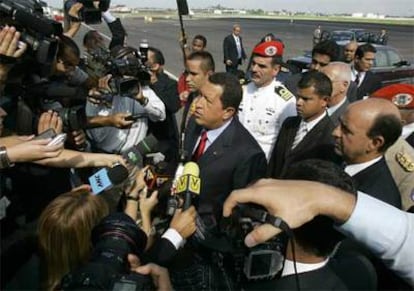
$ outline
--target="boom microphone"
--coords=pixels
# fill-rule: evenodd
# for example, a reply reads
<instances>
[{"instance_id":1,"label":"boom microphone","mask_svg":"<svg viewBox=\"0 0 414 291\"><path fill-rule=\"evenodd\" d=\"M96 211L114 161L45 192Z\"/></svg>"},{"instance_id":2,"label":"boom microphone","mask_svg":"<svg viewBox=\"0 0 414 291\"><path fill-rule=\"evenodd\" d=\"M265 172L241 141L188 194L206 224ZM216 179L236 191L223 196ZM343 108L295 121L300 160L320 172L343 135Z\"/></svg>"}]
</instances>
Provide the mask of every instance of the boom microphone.
<instances>
[{"instance_id":1,"label":"boom microphone","mask_svg":"<svg viewBox=\"0 0 414 291\"><path fill-rule=\"evenodd\" d=\"M178 180L176 187L176 195L182 196L184 200L183 207L183 211L191 207L193 198L199 195L201 186L201 181L199 177L199 168L197 164L193 162L189 162L184 165L183 173Z\"/></svg>"},{"instance_id":2,"label":"boom microphone","mask_svg":"<svg viewBox=\"0 0 414 291\"><path fill-rule=\"evenodd\" d=\"M111 189L112 187L120 184L127 179L129 174L127 169L123 165L118 164L110 168L104 168L100 170L93 175L89 177L89 181L92 189L93 194L97 195L103 191Z\"/></svg>"}]
</instances>

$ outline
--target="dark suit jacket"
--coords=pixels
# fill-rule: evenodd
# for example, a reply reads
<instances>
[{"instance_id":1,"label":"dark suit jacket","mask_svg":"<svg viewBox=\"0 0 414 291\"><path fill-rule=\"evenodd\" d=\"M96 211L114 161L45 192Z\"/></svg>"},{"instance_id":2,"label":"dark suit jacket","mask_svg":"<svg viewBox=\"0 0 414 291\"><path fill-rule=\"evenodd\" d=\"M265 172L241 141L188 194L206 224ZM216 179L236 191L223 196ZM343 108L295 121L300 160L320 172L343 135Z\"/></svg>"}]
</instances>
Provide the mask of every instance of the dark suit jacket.
<instances>
[{"instance_id":1,"label":"dark suit jacket","mask_svg":"<svg viewBox=\"0 0 414 291\"><path fill-rule=\"evenodd\" d=\"M381 158L378 162L363 170L352 177L356 185L357 190L365 193L385 202L401 209L401 196L397 186L388 167L384 158Z\"/></svg>"},{"instance_id":2,"label":"dark suit jacket","mask_svg":"<svg viewBox=\"0 0 414 291\"><path fill-rule=\"evenodd\" d=\"M211 144L197 162L200 168L201 190L196 208L200 216L214 214L216 219L222 218L222 206L225 200L232 190L242 188L257 179L264 177L266 169L266 159L263 151L257 142L239 121L237 117L233 117L232 121L216 140ZM194 118L191 118L187 127L186 136L184 144L184 148L190 157L194 148L202 128L196 124Z\"/></svg>"},{"instance_id":3,"label":"dark suit jacket","mask_svg":"<svg viewBox=\"0 0 414 291\"><path fill-rule=\"evenodd\" d=\"M334 272L328 265L326 265L319 269L311 271L298 274L299 281L301 290L348 290L344 283ZM297 290L296 279L294 274L290 275L268 281L262 281L252 282L248 283L244 290Z\"/></svg>"},{"instance_id":4,"label":"dark suit jacket","mask_svg":"<svg viewBox=\"0 0 414 291\"><path fill-rule=\"evenodd\" d=\"M287 118L283 123L270 159L267 172L268 177L279 178L284 174L288 166L293 163L299 161L313 158L326 160L335 162L339 162L339 158L334 151L334 140L332 136L332 133L334 126L330 118L326 115L319 123L315 125L312 129L293 150L291 148L301 121L301 117L297 116Z\"/></svg>"},{"instance_id":5,"label":"dark suit jacket","mask_svg":"<svg viewBox=\"0 0 414 291\"><path fill-rule=\"evenodd\" d=\"M165 238L157 237L153 245L144 253L143 258L139 258L144 261L144 265L147 262L152 262L159 265L163 266L167 266L175 256L178 251L175 247L169 240Z\"/></svg>"},{"instance_id":6,"label":"dark suit jacket","mask_svg":"<svg viewBox=\"0 0 414 291\"><path fill-rule=\"evenodd\" d=\"M331 119L334 125L334 129L339 123L339 119L345 111L345 110L348 106L350 103L347 98L346 101L338 108L337 109L331 116L330 114L330 119Z\"/></svg>"},{"instance_id":7,"label":"dark suit jacket","mask_svg":"<svg viewBox=\"0 0 414 291\"><path fill-rule=\"evenodd\" d=\"M382 85L379 77L370 71L367 71L364 78L362 82L358 87L357 92L357 100L361 100L364 96L368 96L372 93L381 88Z\"/></svg>"},{"instance_id":8,"label":"dark suit jacket","mask_svg":"<svg viewBox=\"0 0 414 291\"><path fill-rule=\"evenodd\" d=\"M231 60L234 66L235 65L239 64L239 63L237 47L235 40L232 34L231 34L227 36L226 36L223 42L223 48L224 62L225 64L226 60ZM246 59L246 56L243 45L242 38L239 36L242 52L242 59Z\"/></svg>"},{"instance_id":9,"label":"dark suit jacket","mask_svg":"<svg viewBox=\"0 0 414 291\"><path fill-rule=\"evenodd\" d=\"M150 86L151 88L164 103L166 110L166 120L159 122L153 122L149 119L149 132L155 136L159 142L159 151L163 153L166 157L166 161L170 162L174 164L178 161L179 133L175 114L180 108L180 102L177 89L177 82L168 77L165 73L161 73L158 77L158 81ZM175 169L175 165L171 167Z\"/></svg>"},{"instance_id":10,"label":"dark suit jacket","mask_svg":"<svg viewBox=\"0 0 414 291\"><path fill-rule=\"evenodd\" d=\"M357 92L358 88L355 82L353 81L351 81L346 94L349 102L351 103L357 100Z\"/></svg>"}]
</instances>

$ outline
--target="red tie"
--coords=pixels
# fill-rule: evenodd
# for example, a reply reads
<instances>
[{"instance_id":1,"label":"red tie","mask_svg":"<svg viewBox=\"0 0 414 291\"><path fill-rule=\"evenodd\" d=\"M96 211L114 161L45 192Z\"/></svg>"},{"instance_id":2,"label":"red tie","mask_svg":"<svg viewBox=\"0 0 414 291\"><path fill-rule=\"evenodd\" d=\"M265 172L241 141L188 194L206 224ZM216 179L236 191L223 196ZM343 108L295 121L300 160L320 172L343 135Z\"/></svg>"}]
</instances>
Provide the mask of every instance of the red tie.
<instances>
[{"instance_id":1,"label":"red tie","mask_svg":"<svg viewBox=\"0 0 414 291\"><path fill-rule=\"evenodd\" d=\"M192 159L192 161L198 161L198 160L202 155L204 152L207 140L208 140L207 135L207 131L203 130L201 136L200 141L195 151L194 152Z\"/></svg>"}]
</instances>

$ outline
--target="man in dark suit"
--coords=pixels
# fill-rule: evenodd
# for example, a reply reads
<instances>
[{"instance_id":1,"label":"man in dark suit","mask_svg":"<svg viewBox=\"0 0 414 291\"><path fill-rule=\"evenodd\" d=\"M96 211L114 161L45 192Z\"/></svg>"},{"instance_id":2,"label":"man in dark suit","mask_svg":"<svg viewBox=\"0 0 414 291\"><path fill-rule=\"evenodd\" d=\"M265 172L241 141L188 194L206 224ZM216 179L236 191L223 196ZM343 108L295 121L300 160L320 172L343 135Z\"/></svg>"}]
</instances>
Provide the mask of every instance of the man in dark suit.
<instances>
[{"instance_id":1,"label":"man in dark suit","mask_svg":"<svg viewBox=\"0 0 414 291\"><path fill-rule=\"evenodd\" d=\"M205 51L198 51L190 53L186 60L186 76L185 80L189 91L186 92L189 94L184 94L180 95L180 100L185 103L184 107L180 129L181 132L183 132L188 122L189 118L192 114L194 110L194 99L199 96L199 90L202 85L207 81L209 76L215 71L215 63L213 57L209 52Z\"/></svg>"},{"instance_id":2,"label":"man in dark suit","mask_svg":"<svg viewBox=\"0 0 414 291\"><path fill-rule=\"evenodd\" d=\"M374 46L368 43L359 46L355 54L354 64L352 68L353 80L357 86L357 100L361 100L366 96L368 96L375 91L381 88L381 81L379 77L370 71L373 65L375 58L376 50Z\"/></svg>"},{"instance_id":3,"label":"man in dark suit","mask_svg":"<svg viewBox=\"0 0 414 291\"><path fill-rule=\"evenodd\" d=\"M389 101L376 98L365 99L350 104L340 120L340 125L336 127L333 133L335 140L335 151L342 156L347 165L345 171L352 176L356 184L358 190L401 209L401 196L384 158L385 151L397 140L401 133L402 128L400 115L397 108Z\"/></svg>"},{"instance_id":4,"label":"man in dark suit","mask_svg":"<svg viewBox=\"0 0 414 291\"><path fill-rule=\"evenodd\" d=\"M332 84L328 77L323 73L314 71L304 73L298 84L297 98L296 105L298 116L288 117L284 122L280 131L269 162L267 173L269 177L278 178L285 173L287 168L291 163L305 159L316 158L327 160L335 160L334 145L334 141L331 135L334 126L326 111L327 102L331 95L332 91Z\"/></svg>"},{"instance_id":5,"label":"man in dark suit","mask_svg":"<svg viewBox=\"0 0 414 291\"><path fill-rule=\"evenodd\" d=\"M351 82L351 70L348 64L341 62L331 62L326 66L321 69L321 72L328 76L331 81L332 85L332 93L331 98L328 99L328 107L327 112L333 123L335 127L339 124L339 117L342 115L349 104L350 103L347 97L348 88Z\"/></svg>"},{"instance_id":6,"label":"man in dark suit","mask_svg":"<svg viewBox=\"0 0 414 291\"><path fill-rule=\"evenodd\" d=\"M242 98L242 90L238 80L235 76L227 73L217 73L210 76L207 82L201 87L200 96L196 101L194 115L190 120L186 130L185 149L189 154L189 158L197 162L200 168L201 189L200 194L194 202L204 228L204 236L210 238L208 242L204 241L196 241L192 248L186 248L187 255L182 254L177 257L177 264L170 268L175 290L229 290L233 284L230 278L234 271L223 268L223 257L217 249L220 243L219 239L218 225L221 218L223 203L232 190L242 188L251 182L265 175L266 159L263 151L257 142L238 120L236 113Z\"/></svg>"},{"instance_id":7,"label":"man in dark suit","mask_svg":"<svg viewBox=\"0 0 414 291\"><path fill-rule=\"evenodd\" d=\"M180 102L177 87L177 82L169 77L164 71L165 58L159 49L153 47L149 47L148 52L148 59L147 64L150 68L151 74L150 87L157 95L165 105L166 113L166 117L164 121L152 122L154 121L149 120L149 132L153 134L158 140L158 150L165 155L165 161L169 163L169 168L175 170L178 162L179 148L179 133L175 114L180 108Z\"/></svg>"},{"instance_id":8,"label":"man in dark suit","mask_svg":"<svg viewBox=\"0 0 414 291\"><path fill-rule=\"evenodd\" d=\"M240 37L241 28L239 24L234 24L232 34L226 36L223 42L223 49L224 61L226 69L226 72L233 73L231 74L236 74L238 66L242 64L242 61L246 59L246 54L243 45L241 35Z\"/></svg>"},{"instance_id":9,"label":"man in dark suit","mask_svg":"<svg viewBox=\"0 0 414 291\"><path fill-rule=\"evenodd\" d=\"M391 101L399 110L401 117L403 126L402 130L402 134L398 140L386 151L385 158L388 166L402 196L402 206L405 211L414 205L414 144L410 144L410 136L414 138L414 85L406 84L394 84L382 88L379 90L371 94L370 98L382 98Z\"/></svg>"}]
</instances>

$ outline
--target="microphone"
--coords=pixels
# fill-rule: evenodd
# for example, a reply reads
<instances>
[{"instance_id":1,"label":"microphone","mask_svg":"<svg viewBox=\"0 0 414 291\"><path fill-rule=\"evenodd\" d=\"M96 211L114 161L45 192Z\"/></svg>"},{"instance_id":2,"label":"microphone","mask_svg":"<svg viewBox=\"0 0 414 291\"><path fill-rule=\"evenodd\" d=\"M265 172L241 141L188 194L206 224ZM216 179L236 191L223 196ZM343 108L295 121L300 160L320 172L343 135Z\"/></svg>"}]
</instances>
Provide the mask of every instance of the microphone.
<instances>
[{"instance_id":1,"label":"microphone","mask_svg":"<svg viewBox=\"0 0 414 291\"><path fill-rule=\"evenodd\" d=\"M158 141L151 133L135 146L132 147L124 152L122 156L131 166L137 166L138 168L142 168L143 166L143 162L144 156L157 150Z\"/></svg>"},{"instance_id":2,"label":"microphone","mask_svg":"<svg viewBox=\"0 0 414 291\"><path fill-rule=\"evenodd\" d=\"M120 184L125 181L128 177L129 173L127 169L123 166L118 164L110 168L104 168L100 170L93 175L89 177L89 181L92 189L93 194L97 195L103 191L111 189L112 187Z\"/></svg>"},{"instance_id":3,"label":"microphone","mask_svg":"<svg viewBox=\"0 0 414 291\"><path fill-rule=\"evenodd\" d=\"M193 162L188 162L184 165L183 174L179 178L176 187L176 195L179 195L184 198L183 209L184 210L188 209L192 204L192 199L196 196L200 194L201 182L199 175L199 168L197 164Z\"/></svg>"},{"instance_id":4,"label":"microphone","mask_svg":"<svg viewBox=\"0 0 414 291\"><path fill-rule=\"evenodd\" d=\"M146 136L143 140L136 145L136 146L141 154L144 156L148 154L148 153L152 153L157 151L158 141L155 137L155 136L151 134L147 136Z\"/></svg>"}]
</instances>

